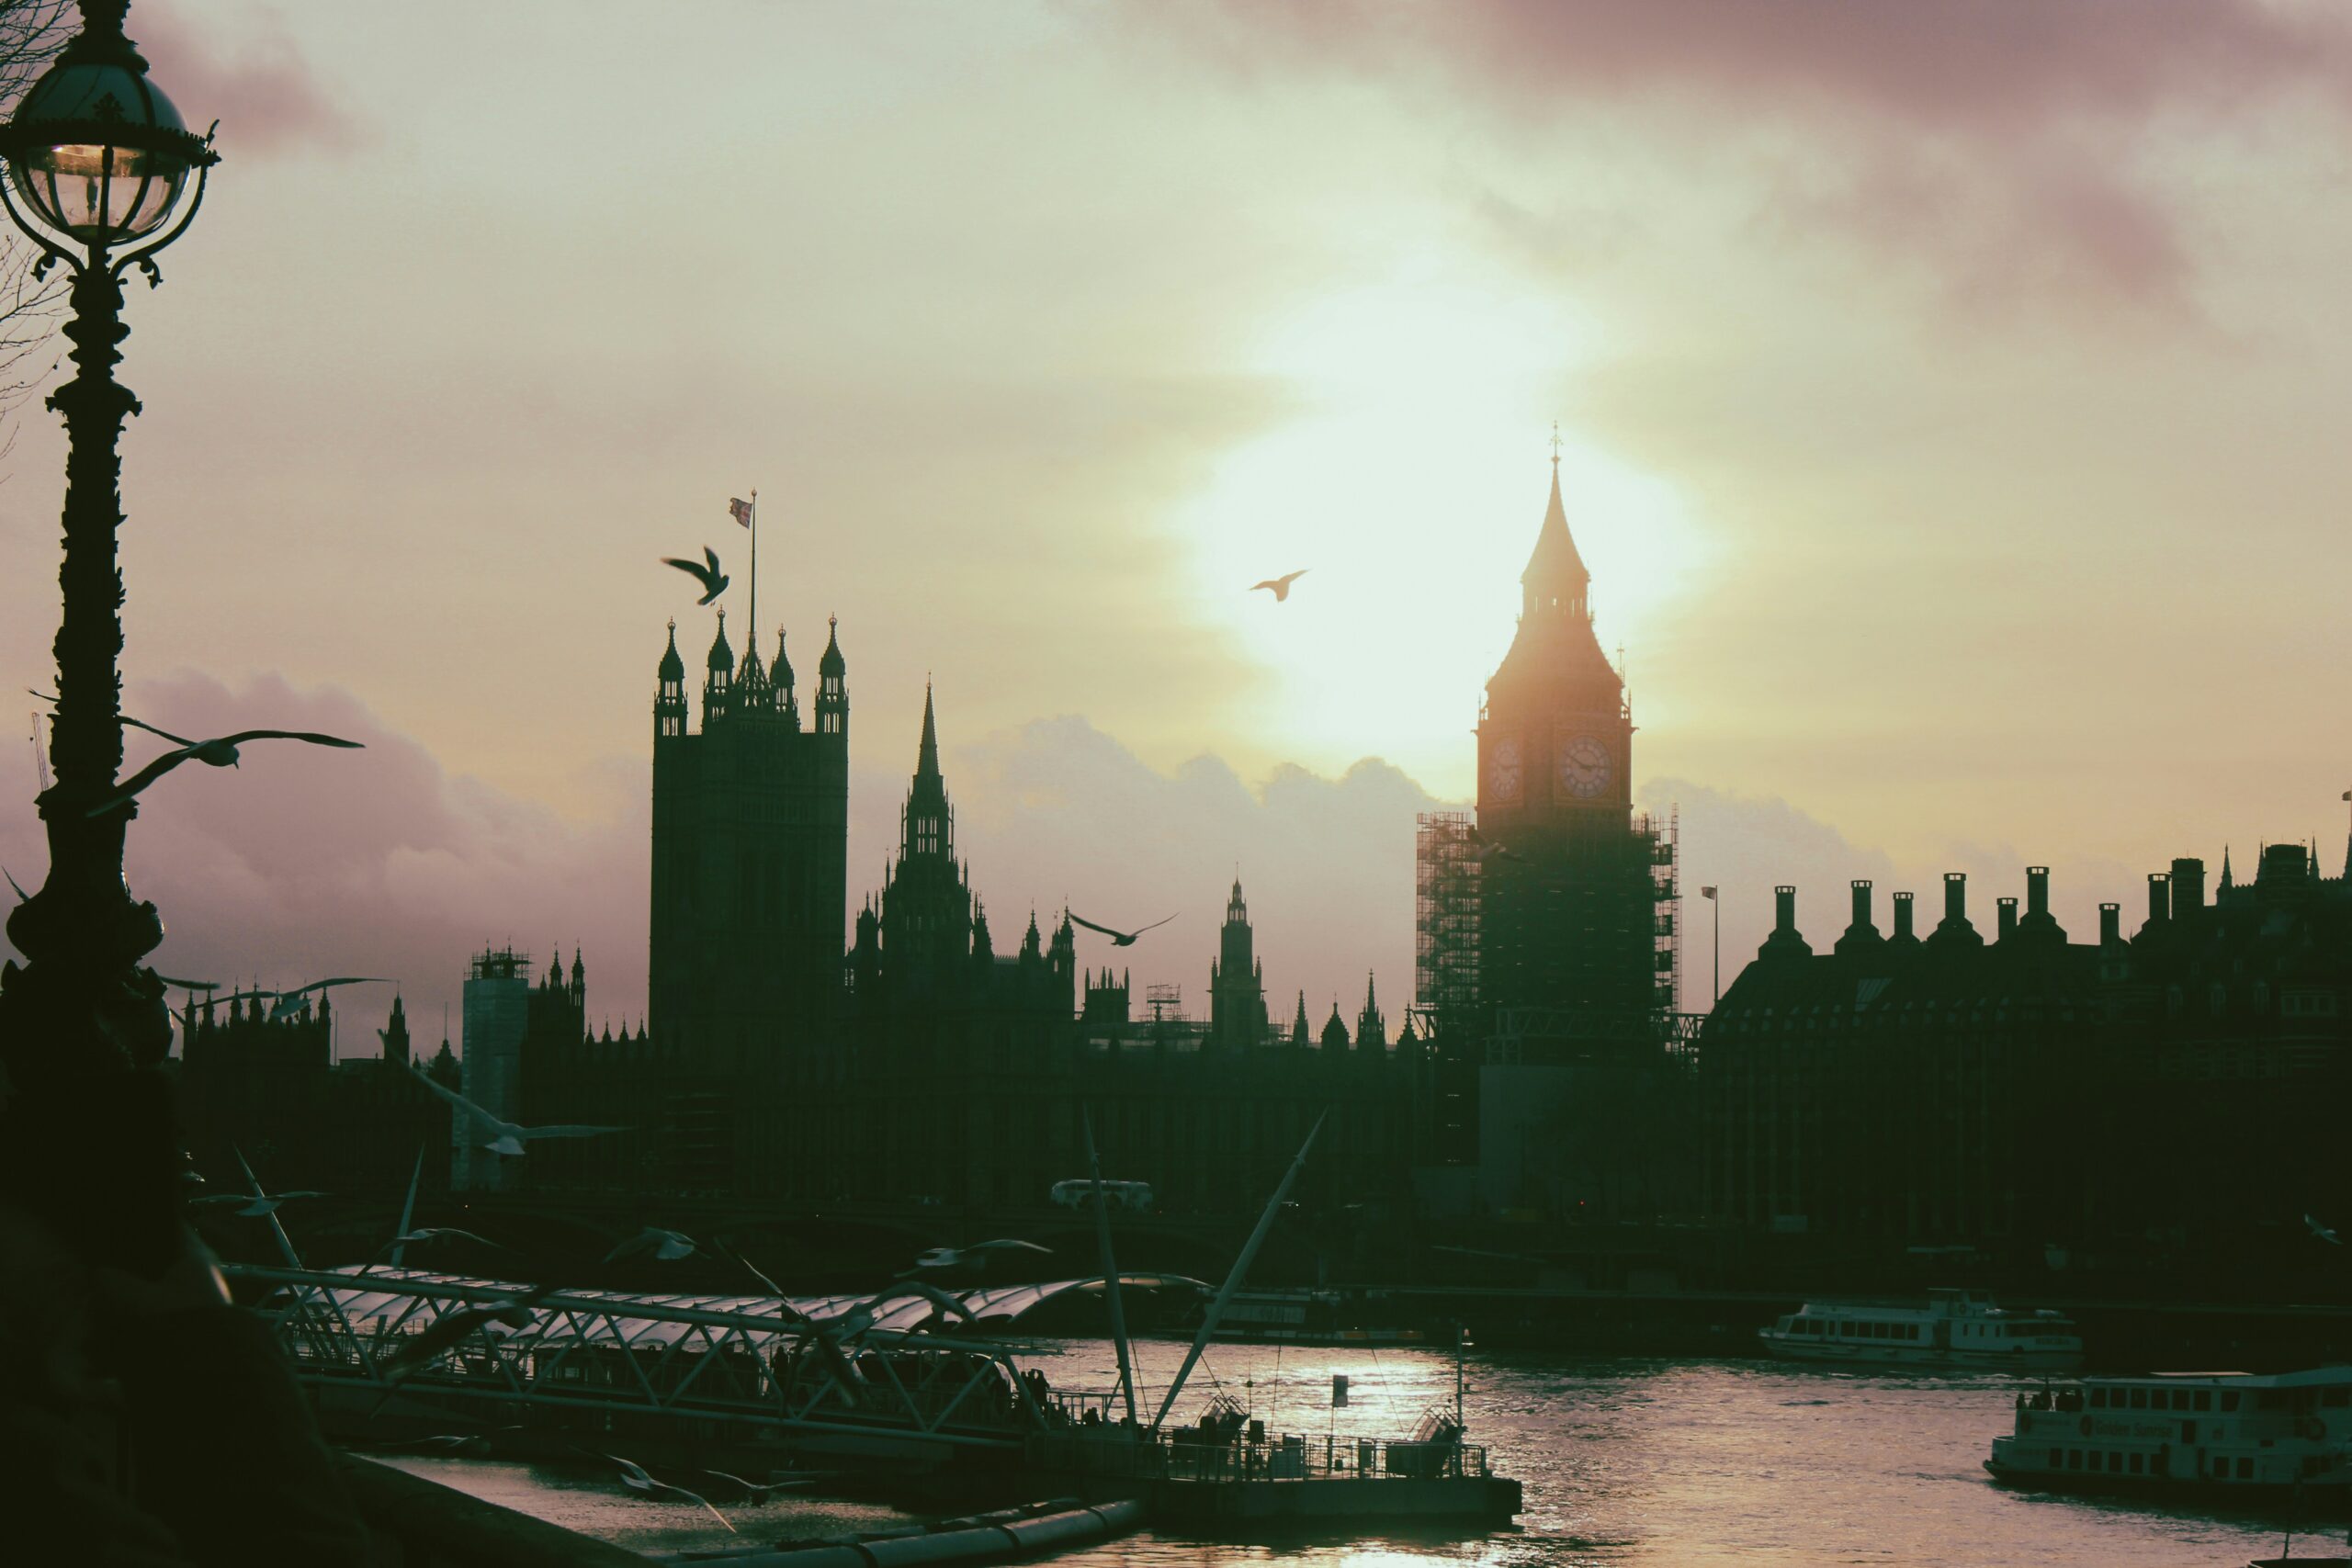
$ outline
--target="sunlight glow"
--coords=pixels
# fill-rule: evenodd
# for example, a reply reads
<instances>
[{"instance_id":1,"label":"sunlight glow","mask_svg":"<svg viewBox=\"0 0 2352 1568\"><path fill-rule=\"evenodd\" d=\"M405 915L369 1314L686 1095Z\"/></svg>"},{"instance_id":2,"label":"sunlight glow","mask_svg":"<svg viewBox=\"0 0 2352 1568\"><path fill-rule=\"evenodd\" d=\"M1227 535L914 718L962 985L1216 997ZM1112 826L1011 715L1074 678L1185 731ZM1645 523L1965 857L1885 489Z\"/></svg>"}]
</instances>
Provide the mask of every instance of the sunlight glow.
<instances>
[{"instance_id":1,"label":"sunlight glow","mask_svg":"<svg viewBox=\"0 0 2352 1568\"><path fill-rule=\"evenodd\" d=\"M1253 368L1294 389L1301 411L1294 421L1232 452L1180 520L1194 545L1200 592L1222 615L1238 649L1271 673L1252 709L1234 717L1309 767L1337 769L1366 754L1388 757L1442 795L1466 793L1472 767L1464 737L1476 721L1480 690L1513 634L1521 571L1545 507L1551 419L1575 376L1596 359L1601 332L1569 303L1498 276L1414 276L1322 299L1275 324ZM1572 529L1592 572L1602 641L1632 643L1675 598L1701 555L1701 541L1673 489L1593 446L1563 421L1561 478ZM1250 584L1305 567L1286 604Z\"/></svg>"}]
</instances>

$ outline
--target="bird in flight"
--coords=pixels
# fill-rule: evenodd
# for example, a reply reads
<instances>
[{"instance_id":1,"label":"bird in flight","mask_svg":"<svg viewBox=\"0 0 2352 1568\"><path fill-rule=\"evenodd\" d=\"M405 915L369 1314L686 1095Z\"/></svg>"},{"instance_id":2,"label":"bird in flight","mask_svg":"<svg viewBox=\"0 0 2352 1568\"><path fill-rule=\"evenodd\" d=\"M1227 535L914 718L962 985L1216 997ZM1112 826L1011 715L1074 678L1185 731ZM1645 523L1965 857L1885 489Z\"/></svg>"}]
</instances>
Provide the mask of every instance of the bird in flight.
<instances>
[{"instance_id":1,"label":"bird in flight","mask_svg":"<svg viewBox=\"0 0 2352 1568\"><path fill-rule=\"evenodd\" d=\"M1271 591L1277 603L1286 602L1292 582L1311 569L1301 569L1280 577L1261 581L1252 585L1251 592L1261 590Z\"/></svg>"},{"instance_id":2,"label":"bird in flight","mask_svg":"<svg viewBox=\"0 0 2352 1568\"><path fill-rule=\"evenodd\" d=\"M1017 1251L1049 1254L1052 1249L1037 1244L1016 1239L996 1239L962 1247L933 1247L915 1258L915 1270L933 1270L970 1266L984 1266L996 1254Z\"/></svg>"},{"instance_id":3,"label":"bird in flight","mask_svg":"<svg viewBox=\"0 0 2352 1568\"><path fill-rule=\"evenodd\" d=\"M647 1225L639 1234L618 1244L602 1260L607 1264L651 1252L658 1261L671 1261L686 1258L696 1250L696 1243L680 1232Z\"/></svg>"},{"instance_id":4,"label":"bird in flight","mask_svg":"<svg viewBox=\"0 0 2352 1568\"><path fill-rule=\"evenodd\" d=\"M2332 1245L2342 1245L2341 1237L2335 1230L2321 1224L2307 1213L2303 1217L2305 1224L2315 1237Z\"/></svg>"},{"instance_id":5,"label":"bird in flight","mask_svg":"<svg viewBox=\"0 0 2352 1568\"><path fill-rule=\"evenodd\" d=\"M1069 916L1075 924L1112 938L1114 947L1125 947L1133 945L1140 935L1168 923L1178 916L1172 914L1161 920L1138 929L1132 932L1122 932L1073 915Z\"/></svg>"},{"instance_id":6,"label":"bird in flight","mask_svg":"<svg viewBox=\"0 0 2352 1568\"><path fill-rule=\"evenodd\" d=\"M705 1469L701 1473L729 1483L755 1500L763 1498L770 1492L804 1489L816 1485L820 1478L816 1475L802 1475L767 1483L756 1483L728 1472Z\"/></svg>"},{"instance_id":7,"label":"bird in flight","mask_svg":"<svg viewBox=\"0 0 2352 1568\"><path fill-rule=\"evenodd\" d=\"M433 1093L470 1116L492 1136L479 1145L501 1156L514 1157L526 1155L526 1144L532 1139L584 1137L624 1132L629 1129L616 1126L564 1124L527 1127L503 1120L433 1079L422 1070L412 1065L413 1076Z\"/></svg>"},{"instance_id":8,"label":"bird in flight","mask_svg":"<svg viewBox=\"0 0 2352 1568\"><path fill-rule=\"evenodd\" d=\"M708 605L729 586L729 579L722 572L718 556L715 550L706 547L704 564L679 558L662 558L663 563L673 567L696 579L706 590L697 604Z\"/></svg>"},{"instance_id":9,"label":"bird in flight","mask_svg":"<svg viewBox=\"0 0 2352 1568\"><path fill-rule=\"evenodd\" d=\"M366 983L390 983L380 977L343 976L322 980L276 993L270 1015L273 1019L295 1008L302 997L309 993L344 985Z\"/></svg>"},{"instance_id":10,"label":"bird in flight","mask_svg":"<svg viewBox=\"0 0 2352 1568\"><path fill-rule=\"evenodd\" d=\"M556 1291L554 1285L541 1285L524 1289L513 1296L452 1307L440 1312L424 1330L406 1337L378 1368L388 1381L396 1382L421 1368L473 1334L486 1333L492 1323L515 1332L529 1326L537 1302Z\"/></svg>"},{"instance_id":11,"label":"bird in flight","mask_svg":"<svg viewBox=\"0 0 2352 1568\"><path fill-rule=\"evenodd\" d=\"M128 718L123 721L176 742L179 749L164 754L119 784L118 795L86 812L93 818L113 811L130 803L153 783L185 761L195 760L215 767L239 767L241 746L255 740L283 739L316 745L347 749L364 749L364 743L321 733L257 728L200 741L192 741Z\"/></svg>"},{"instance_id":12,"label":"bird in flight","mask_svg":"<svg viewBox=\"0 0 2352 1568\"><path fill-rule=\"evenodd\" d=\"M239 1206L232 1212L239 1217L261 1217L274 1213L284 1202L294 1200L322 1198L328 1195L317 1190L299 1190L272 1194L220 1193L205 1195L191 1200L191 1206L214 1207L234 1204Z\"/></svg>"},{"instance_id":13,"label":"bird in flight","mask_svg":"<svg viewBox=\"0 0 2352 1568\"><path fill-rule=\"evenodd\" d=\"M699 1495L685 1489L656 1481L640 1466L626 1459L607 1454L600 1456L619 1468L621 1481L631 1489L650 1496L674 1495L704 1507L732 1533L739 1533L726 1517Z\"/></svg>"},{"instance_id":14,"label":"bird in flight","mask_svg":"<svg viewBox=\"0 0 2352 1568\"><path fill-rule=\"evenodd\" d=\"M1478 847L1476 858L1482 864L1499 859L1527 863L1526 858L1498 840L1487 840L1474 824L1467 829L1467 835L1471 842Z\"/></svg>"},{"instance_id":15,"label":"bird in flight","mask_svg":"<svg viewBox=\"0 0 2352 1568\"><path fill-rule=\"evenodd\" d=\"M417 1245L447 1238L458 1238L498 1251L513 1250L477 1234L454 1227L422 1227L406 1232L392 1238L371 1258L370 1265L405 1246Z\"/></svg>"}]
</instances>

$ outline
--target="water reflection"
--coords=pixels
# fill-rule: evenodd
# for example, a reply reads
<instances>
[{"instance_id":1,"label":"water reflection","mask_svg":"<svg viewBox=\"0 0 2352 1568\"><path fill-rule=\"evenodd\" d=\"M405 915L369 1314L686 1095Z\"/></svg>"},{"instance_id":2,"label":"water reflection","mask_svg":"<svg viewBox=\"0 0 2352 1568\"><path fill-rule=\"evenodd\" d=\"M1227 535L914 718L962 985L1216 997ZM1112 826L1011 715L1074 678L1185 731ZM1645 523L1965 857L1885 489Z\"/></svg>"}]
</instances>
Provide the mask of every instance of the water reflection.
<instances>
[{"instance_id":1,"label":"water reflection","mask_svg":"<svg viewBox=\"0 0 2352 1568\"><path fill-rule=\"evenodd\" d=\"M1739 1564L1743 1568L1849 1562L1981 1568L1995 1564L2214 1568L2277 1551L2281 1530L2261 1520L2009 1491L1990 1484L1981 1467L1992 1438L2010 1424L2017 1382L1793 1368L1768 1363L1472 1355L1464 1362L1461 1392L1471 1441L1488 1446L1498 1467L1525 1483L1525 1510L1517 1528L1464 1540L1301 1535L1247 1543L1147 1533L1055 1558L1068 1568L1203 1568L1238 1562L1281 1562L1343 1568L1408 1568L1419 1564L1555 1565ZM1439 1350L1225 1347L1214 1348L1170 1420L1183 1421L1223 1391L1277 1430L1335 1442L1406 1432L1427 1406L1455 1400L1455 1362ZM728 1545L726 1532L691 1506L638 1497L601 1475L453 1460L401 1458L404 1468L641 1551ZM780 1539L886 1528L906 1517L887 1508L790 1495L728 1513L748 1539ZM1058 1386L1110 1387L1116 1361L1107 1343L1041 1344L1034 1362ZM1148 1340L1136 1348L1148 1409L1182 1357L1182 1346ZM1350 1379L1347 1407L1332 1407L1332 1375Z\"/></svg>"}]
</instances>

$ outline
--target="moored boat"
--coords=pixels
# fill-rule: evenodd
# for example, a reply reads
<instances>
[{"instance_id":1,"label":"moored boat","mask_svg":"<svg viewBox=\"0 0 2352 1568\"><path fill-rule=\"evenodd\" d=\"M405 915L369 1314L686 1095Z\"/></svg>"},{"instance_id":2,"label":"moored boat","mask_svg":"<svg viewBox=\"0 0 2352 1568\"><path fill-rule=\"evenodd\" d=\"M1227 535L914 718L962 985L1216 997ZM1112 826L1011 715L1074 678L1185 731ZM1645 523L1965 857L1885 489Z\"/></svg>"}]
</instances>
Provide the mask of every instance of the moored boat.
<instances>
[{"instance_id":1,"label":"moored boat","mask_svg":"<svg viewBox=\"0 0 2352 1568\"><path fill-rule=\"evenodd\" d=\"M1995 1438L1984 1468L1999 1482L2024 1486L2255 1504L2352 1496L2352 1367L2337 1366L2290 1373L2185 1372L2086 1379L2063 1388L2018 1395L2013 1432Z\"/></svg>"},{"instance_id":2,"label":"moored boat","mask_svg":"<svg viewBox=\"0 0 2352 1568\"><path fill-rule=\"evenodd\" d=\"M1240 1342L1324 1346L1423 1344L1421 1329L1384 1320L1385 1293L1301 1289L1236 1292L1216 1326L1216 1338Z\"/></svg>"},{"instance_id":3,"label":"moored boat","mask_svg":"<svg viewBox=\"0 0 2352 1568\"><path fill-rule=\"evenodd\" d=\"M1810 1303L1758 1332L1770 1355L1793 1360L1950 1370L2042 1373L2073 1371L2081 1366L2084 1345L2073 1323L2055 1311L2013 1312L2001 1308L1982 1293L1960 1290L1935 1290L1924 1303Z\"/></svg>"}]
</instances>

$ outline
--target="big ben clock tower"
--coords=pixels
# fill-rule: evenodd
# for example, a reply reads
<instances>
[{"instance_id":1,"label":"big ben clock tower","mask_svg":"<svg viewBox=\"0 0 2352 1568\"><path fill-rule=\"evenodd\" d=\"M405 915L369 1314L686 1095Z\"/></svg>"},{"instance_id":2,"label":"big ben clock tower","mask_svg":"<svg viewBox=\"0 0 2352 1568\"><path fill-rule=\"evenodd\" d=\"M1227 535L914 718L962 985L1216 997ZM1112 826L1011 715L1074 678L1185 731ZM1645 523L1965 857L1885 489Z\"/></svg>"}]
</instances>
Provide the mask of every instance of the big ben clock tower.
<instances>
[{"instance_id":1,"label":"big ben clock tower","mask_svg":"<svg viewBox=\"0 0 2352 1568\"><path fill-rule=\"evenodd\" d=\"M1659 903L1652 869L1659 849L1653 834L1633 816L1631 786L1632 721L1622 679L1599 645L1588 601L1590 578L1568 530L1555 454L1548 505L1522 580L1522 605L1515 639L1489 682L1479 727L1478 829L1490 852L1481 873L1479 992L1485 1008L1549 1008L1588 1015L1594 1023L1646 1013L1660 1004L1654 930Z\"/></svg>"}]
</instances>

